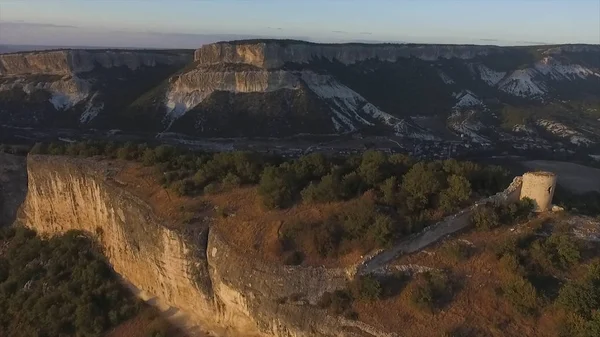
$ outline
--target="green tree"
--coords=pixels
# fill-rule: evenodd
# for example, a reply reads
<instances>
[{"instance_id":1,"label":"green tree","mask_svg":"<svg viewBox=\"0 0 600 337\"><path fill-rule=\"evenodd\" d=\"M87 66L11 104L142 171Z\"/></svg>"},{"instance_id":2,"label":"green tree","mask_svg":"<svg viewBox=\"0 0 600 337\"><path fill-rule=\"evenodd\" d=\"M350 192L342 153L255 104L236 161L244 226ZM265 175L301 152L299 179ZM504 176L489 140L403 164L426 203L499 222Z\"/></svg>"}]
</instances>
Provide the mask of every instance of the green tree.
<instances>
[{"instance_id":1,"label":"green tree","mask_svg":"<svg viewBox=\"0 0 600 337\"><path fill-rule=\"evenodd\" d=\"M309 203L324 202L330 202L335 201L340 199L342 195L342 188L340 180L337 176L332 174L329 174L322 177L319 183L312 183L301 192L302 200Z\"/></svg>"},{"instance_id":2,"label":"green tree","mask_svg":"<svg viewBox=\"0 0 600 337\"><path fill-rule=\"evenodd\" d=\"M422 162L416 164L404 175L402 183L402 191L406 193L408 197L412 200L412 204L410 208L417 210L425 208L431 201L431 197L437 194L441 190L442 184L438 173L428 169L426 164Z\"/></svg>"},{"instance_id":3,"label":"green tree","mask_svg":"<svg viewBox=\"0 0 600 337\"><path fill-rule=\"evenodd\" d=\"M390 177L383 182L380 187L382 194L382 201L386 204L391 206L395 205L398 201L399 184L396 177Z\"/></svg>"},{"instance_id":4,"label":"green tree","mask_svg":"<svg viewBox=\"0 0 600 337\"><path fill-rule=\"evenodd\" d=\"M447 178L448 187L440 193L440 206L444 211L449 212L455 210L459 206L465 202L468 201L472 193L471 186L469 182L465 177L456 175L452 175Z\"/></svg>"},{"instance_id":5,"label":"green tree","mask_svg":"<svg viewBox=\"0 0 600 337\"><path fill-rule=\"evenodd\" d=\"M157 161L157 159L154 150L150 149L151 148L146 148L143 152L142 158L142 162L145 166L149 166L154 165Z\"/></svg>"},{"instance_id":6,"label":"green tree","mask_svg":"<svg viewBox=\"0 0 600 337\"><path fill-rule=\"evenodd\" d=\"M495 208L489 205L486 205L481 207L477 207L473 212L471 216L471 220L475 227L481 230L488 230L496 228L500 226L501 224L499 216L495 210Z\"/></svg>"},{"instance_id":7,"label":"green tree","mask_svg":"<svg viewBox=\"0 0 600 337\"><path fill-rule=\"evenodd\" d=\"M235 174L231 172L230 172L223 178L222 182L224 187L227 188L233 188L238 187L242 184L242 179Z\"/></svg>"},{"instance_id":8,"label":"green tree","mask_svg":"<svg viewBox=\"0 0 600 337\"><path fill-rule=\"evenodd\" d=\"M284 169L270 166L265 169L261 177L258 192L262 199L263 205L269 209L286 207L292 200L295 189L294 179L292 175Z\"/></svg>"},{"instance_id":9,"label":"green tree","mask_svg":"<svg viewBox=\"0 0 600 337\"><path fill-rule=\"evenodd\" d=\"M534 314L539 307L540 301L536 289L529 281L522 277L515 275L511 280L504 284L502 288L504 296L520 313L527 315Z\"/></svg>"},{"instance_id":10,"label":"green tree","mask_svg":"<svg viewBox=\"0 0 600 337\"><path fill-rule=\"evenodd\" d=\"M299 181L306 182L323 177L325 175L329 172L330 168L328 161L323 154L319 153L313 153L301 157L293 163L293 169Z\"/></svg>"},{"instance_id":11,"label":"green tree","mask_svg":"<svg viewBox=\"0 0 600 337\"><path fill-rule=\"evenodd\" d=\"M369 150L364 152L361 163L358 169L358 173L367 184L371 186L375 186L381 182L385 179L388 173L388 162L386 157L384 153L376 151Z\"/></svg>"}]
</instances>

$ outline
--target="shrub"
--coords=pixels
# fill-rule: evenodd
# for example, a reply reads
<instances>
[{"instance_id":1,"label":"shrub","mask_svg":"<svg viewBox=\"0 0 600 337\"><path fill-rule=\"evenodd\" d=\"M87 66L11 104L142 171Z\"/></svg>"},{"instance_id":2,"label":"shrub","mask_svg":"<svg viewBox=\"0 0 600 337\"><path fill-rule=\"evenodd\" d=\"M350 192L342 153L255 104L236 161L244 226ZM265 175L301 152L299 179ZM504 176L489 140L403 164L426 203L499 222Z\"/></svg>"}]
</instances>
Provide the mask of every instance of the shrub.
<instances>
[{"instance_id":1,"label":"shrub","mask_svg":"<svg viewBox=\"0 0 600 337\"><path fill-rule=\"evenodd\" d=\"M516 237L510 237L501 241L497 244L491 247L497 258L500 258L505 255L514 255L518 254L519 249L518 245L518 241Z\"/></svg>"},{"instance_id":2,"label":"shrub","mask_svg":"<svg viewBox=\"0 0 600 337\"><path fill-rule=\"evenodd\" d=\"M534 314L537 310L539 308L540 302L536 289L531 283L524 278L519 276L514 276L502 286L503 295L513 306L516 310L522 314L529 315Z\"/></svg>"},{"instance_id":3,"label":"shrub","mask_svg":"<svg viewBox=\"0 0 600 337\"><path fill-rule=\"evenodd\" d=\"M176 153L175 149L171 146L167 145L160 145L154 149L154 159L159 162L166 162L170 160Z\"/></svg>"},{"instance_id":4,"label":"shrub","mask_svg":"<svg viewBox=\"0 0 600 337\"><path fill-rule=\"evenodd\" d=\"M507 272L514 275L520 275L524 274L524 270L519 261L519 259L516 255L509 253L504 255L500 258L500 266Z\"/></svg>"},{"instance_id":5,"label":"shrub","mask_svg":"<svg viewBox=\"0 0 600 337\"><path fill-rule=\"evenodd\" d=\"M581 281L571 281L566 283L560 290L557 299L557 303L569 311L575 312L583 316L589 316L593 310L597 309L600 305L600 291L597 284L595 282L588 280L583 280Z\"/></svg>"},{"instance_id":6,"label":"shrub","mask_svg":"<svg viewBox=\"0 0 600 337\"><path fill-rule=\"evenodd\" d=\"M337 290L333 292L325 292L319 300L317 304L320 308L327 309L338 315L342 314L351 310L353 299L351 295L348 291L342 290Z\"/></svg>"},{"instance_id":7,"label":"shrub","mask_svg":"<svg viewBox=\"0 0 600 337\"><path fill-rule=\"evenodd\" d=\"M174 183L173 182L172 189L180 196L188 196L193 194L195 190L195 186L193 182L188 179L184 179L186 180L179 180Z\"/></svg>"},{"instance_id":8,"label":"shrub","mask_svg":"<svg viewBox=\"0 0 600 337\"><path fill-rule=\"evenodd\" d=\"M146 166L151 166L157 163L157 159L155 153L152 149L148 148L147 148L143 151L142 158L142 163Z\"/></svg>"},{"instance_id":9,"label":"shrub","mask_svg":"<svg viewBox=\"0 0 600 337\"><path fill-rule=\"evenodd\" d=\"M301 192L302 200L308 203L329 202L335 201L341 199L342 193L341 188L341 184L338 177L332 174L330 174L322 177L320 183L312 183Z\"/></svg>"},{"instance_id":10,"label":"shrub","mask_svg":"<svg viewBox=\"0 0 600 337\"><path fill-rule=\"evenodd\" d=\"M452 294L452 286L449 277L445 272L437 271L432 271L417 275L419 276L411 283L410 296L411 302L419 309L427 311L432 311L439 307L441 307L444 303Z\"/></svg>"},{"instance_id":11,"label":"shrub","mask_svg":"<svg viewBox=\"0 0 600 337\"><path fill-rule=\"evenodd\" d=\"M230 172L223 178L222 183L225 188L232 188L239 187L242 183L241 179L235 174Z\"/></svg>"},{"instance_id":12,"label":"shrub","mask_svg":"<svg viewBox=\"0 0 600 337\"><path fill-rule=\"evenodd\" d=\"M210 183L204 187L203 192L206 194L215 194L219 192L219 185L215 183Z\"/></svg>"},{"instance_id":13,"label":"shrub","mask_svg":"<svg viewBox=\"0 0 600 337\"><path fill-rule=\"evenodd\" d=\"M473 212L471 218L472 223L474 224L477 229L482 230L488 230L496 228L501 225L500 220L498 215L493 207L489 205L484 205L486 206L476 208Z\"/></svg>"},{"instance_id":14,"label":"shrub","mask_svg":"<svg viewBox=\"0 0 600 337\"><path fill-rule=\"evenodd\" d=\"M63 144L57 143L51 143L48 147L48 154L53 155L63 155L65 152L65 148Z\"/></svg>"},{"instance_id":15,"label":"shrub","mask_svg":"<svg viewBox=\"0 0 600 337\"><path fill-rule=\"evenodd\" d=\"M363 275L358 277L352 281L349 287L353 298L372 301L380 298L382 294L382 288L380 283L374 275Z\"/></svg>"},{"instance_id":16,"label":"shrub","mask_svg":"<svg viewBox=\"0 0 600 337\"><path fill-rule=\"evenodd\" d=\"M496 211L499 215L502 223L507 224L511 224L518 221L522 221L528 218L534 207L534 201L528 198L523 199L518 201L507 205L498 207Z\"/></svg>"},{"instance_id":17,"label":"shrub","mask_svg":"<svg viewBox=\"0 0 600 337\"><path fill-rule=\"evenodd\" d=\"M586 324L584 335L586 337L595 337L600 336L600 308L593 313L592 317Z\"/></svg>"},{"instance_id":18,"label":"shrub","mask_svg":"<svg viewBox=\"0 0 600 337\"><path fill-rule=\"evenodd\" d=\"M339 216L344 231L344 235L346 238L351 240L360 238L364 238L372 224L377 213L376 211L375 204L369 200L362 199L356 202L350 207L344 210Z\"/></svg>"},{"instance_id":19,"label":"shrub","mask_svg":"<svg viewBox=\"0 0 600 337\"><path fill-rule=\"evenodd\" d=\"M442 248L444 255L449 257L452 261L456 262L460 262L466 260L470 257L470 247L465 244L461 242L447 242Z\"/></svg>"},{"instance_id":20,"label":"shrub","mask_svg":"<svg viewBox=\"0 0 600 337\"><path fill-rule=\"evenodd\" d=\"M545 244L546 250L552 258L555 265L561 268L565 269L578 262L581 258L580 249L576 241L567 234L558 235L554 234L547 239Z\"/></svg>"},{"instance_id":21,"label":"shrub","mask_svg":"<svg viewBox=\"0 0 600 337\"><path fill-rule=\"evenodd\" d=\"M277 208L281 208L289 204L292 200L295 188L294 179L285 169L273 167L267 167L264 171L261 177L258 192L261 197L264 206L270 209Z\"/></svg>"},{"instance_id":22,"label":"shrub","mask_svg":"<svg viewBox=\"0 0 600 337\"><path fill-rule=\"evenodd\" d=\"M117 150L117 158L123 160L128 160L135 159L137 150L137 146L130 142L127 142L121 147Z\"/></svg>"},{"instance_id":23,"label":"shrub","mask_svg":"<svg viewBox=\"0 0 600 337\"><path fill-rule=\"evenodd\" d=\"M373 222L368 231L368 236L380 247L385 247L389 246L393 243L394 235L394 226L393 221L391 217L383 214L376 214Z\"/></svg>"}]
</instances>

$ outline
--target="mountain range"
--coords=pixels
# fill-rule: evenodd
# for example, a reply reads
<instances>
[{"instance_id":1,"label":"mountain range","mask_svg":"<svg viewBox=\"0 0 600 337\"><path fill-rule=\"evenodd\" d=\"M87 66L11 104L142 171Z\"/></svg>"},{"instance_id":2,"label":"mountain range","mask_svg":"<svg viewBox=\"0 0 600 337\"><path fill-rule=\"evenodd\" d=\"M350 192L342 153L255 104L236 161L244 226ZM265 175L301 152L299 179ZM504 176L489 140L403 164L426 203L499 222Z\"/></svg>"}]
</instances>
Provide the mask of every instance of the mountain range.
<instances>
[{"instance_id":1,"label":"mountain range","mask_svg":"<svg viewBox=\"0 0 600 337\"><path fill-rule=\"evenodd\" d=\"M365 134L424 141L462 141L484 146L508 140L516 146L521 143L550 144L557 141L568 147L596 147L600 140L600 45L567 45L512 47L462 45L372 44L320 44L291 40L244 40L209 44L195 50L128 50L106 49L83 50L71 49L0 54L0 124L9 127L118 130L154 135L177 134L201 138L276 137L280 138L298 135L324 135Z\"/></svg>"}]
</instances>

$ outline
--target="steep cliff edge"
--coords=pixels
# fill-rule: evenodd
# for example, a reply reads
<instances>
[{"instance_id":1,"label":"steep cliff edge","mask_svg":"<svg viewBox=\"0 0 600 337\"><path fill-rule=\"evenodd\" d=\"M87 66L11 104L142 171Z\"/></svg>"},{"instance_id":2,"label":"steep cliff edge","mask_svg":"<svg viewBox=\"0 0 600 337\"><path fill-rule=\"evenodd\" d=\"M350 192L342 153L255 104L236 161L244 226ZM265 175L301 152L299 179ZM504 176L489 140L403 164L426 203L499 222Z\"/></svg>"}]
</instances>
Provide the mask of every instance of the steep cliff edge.
<instances>
[{"instance_id":1,"label":"steep cliff edge","mask_svg":"<svg viewBox=\"0 0 600 337\"><path fill-rule=\"evenodd\" d=\"M19 221L26 226L49 235L75 229L84 230L97 238L115 271L150 298L155 297L203 329L231 336L387 336L361 323L329 316L316 306L317 299L325 292L345 287L348 277L345 270L305 267L289 267L266 264L239 253L222 238L217 231L202 223L193 224L184 229L177 229L165 219L156 218L150 206L126 190L122 183L111 179L120 164L58 157L30 156L28 162L29 191L20 212Z\"/></svg>"},{"instance_id":2,"label":"steep cliff edge","mask_svg":"<svg viewBox=\"0 0 600 337\"><path fill-rule=\"evenodd\" d=\"M32 52L8 54L0 54L0 76L21 75L33 74L38 75L70 75L92 71L98 67L109 68L125 66L133 71L143 66L150 67L161 65L183 64L189 61L191 57L186 53L174 51L139 51L117 50L59 50L53 51Z\"/></svg>"},{"instance_id":3,"label":"steep cliff edge","mask_svg":"<svg viewBox=\"0 0 600 337\"><path fill-rule=\"evenodd\" d=\"M265 40L263 41L239 41L216 43L202 47L195 52L195 60L201 64L236 63L249 64L266 69L272 69L281 67L288 63L307 63L319 58L323 58L331 61L335 60L347 65L371 59L376 59L388 62L394 62L400 59L414 57L425 60L434 61L443 58L447 59L452 58L471 59L477 56L493 53L501 53L504 49L493 46L453 45L364 44L317 44L300 41L276 40Z\"/></svg>"},{"instance_id":4,"label":"steep cliff edge","mask_svg":"<svg viewBox=\"0 0 600 337\"><path fill-rule=\"evenodd\" d=\"M320 307L324 293L348 288L349 282L358 275L373 274L386 278L394 273L393 262L398 256L415 252L465 228L470 225L469 216L474 209L488 202L504 204L518 199L522 183L520 176L504 191L479 201L470 207L398 242L393 246L360 259L346 267L328 268L318 265L286 266L261 258L235 241L227 231L235 231L236 227L227 227L211 218L210 212L201 213L205 218L196 217L184 225L174 215L163 219L165 209L151 207L147 200L140 199L139 180L121 180L131 167L124 162L93 159L32 155L27 158L28 193L19 213L18 222L43 234L52 235L74 229L84 231L96 238L114 269L141 298L157 306L178 324L194 331L210 331L219 336L302 337L397 337L386 321L390 316L380 315L376 320L387 317L377 324L369 325L371 312L367 309L355 316L342 317ZM231 219L238 219L240 226L250 226L240 215ZM381 305L385 300L362 304Z\"/></svg>"}]
</instances>

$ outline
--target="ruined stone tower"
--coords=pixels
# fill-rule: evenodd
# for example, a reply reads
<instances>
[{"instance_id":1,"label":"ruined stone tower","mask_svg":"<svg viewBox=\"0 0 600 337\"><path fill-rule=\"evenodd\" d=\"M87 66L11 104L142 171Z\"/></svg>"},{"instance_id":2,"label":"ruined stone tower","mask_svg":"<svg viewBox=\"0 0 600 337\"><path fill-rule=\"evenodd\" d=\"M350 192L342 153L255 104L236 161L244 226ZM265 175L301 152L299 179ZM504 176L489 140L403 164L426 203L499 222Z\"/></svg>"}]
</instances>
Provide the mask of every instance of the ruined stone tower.
<instances>
[{"instance_id":1,"label":"ruined stone tower","mask_svg":"<svg viewBox=\"0 0 600 337\"><path fill-rule=\"evenodd\" d=\"M552 200L556 188L557 176L551 172L528 172L523 175L523 180L520 199L529 198L534 201L534 212L544 212L552 209Z\"/></svg>"}]
</instances>

